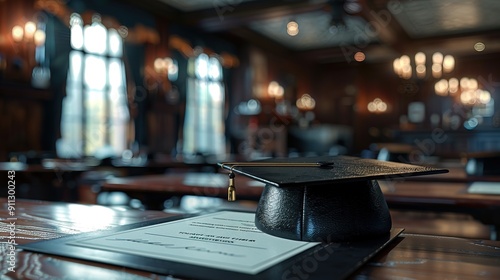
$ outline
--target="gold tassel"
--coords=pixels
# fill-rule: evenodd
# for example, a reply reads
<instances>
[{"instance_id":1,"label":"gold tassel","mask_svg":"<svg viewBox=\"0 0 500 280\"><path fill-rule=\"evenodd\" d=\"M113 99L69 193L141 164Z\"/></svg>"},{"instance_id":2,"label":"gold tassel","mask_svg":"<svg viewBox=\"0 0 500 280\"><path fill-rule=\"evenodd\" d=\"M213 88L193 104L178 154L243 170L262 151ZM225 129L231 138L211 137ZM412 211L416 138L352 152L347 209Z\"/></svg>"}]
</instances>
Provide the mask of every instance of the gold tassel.
<instances>
[{"instance_id":1,"label":"gold tassel","mask_svg":"<svg viewBox=\"0 0 500 280\"><path fill-rule=\"evenodd\" d=\"M235 201L236 199L236 192L234 180L235 176L235 174L231 171L229 174L229 178L228 195L228 201Z\"/></svg>"}]
</instances>

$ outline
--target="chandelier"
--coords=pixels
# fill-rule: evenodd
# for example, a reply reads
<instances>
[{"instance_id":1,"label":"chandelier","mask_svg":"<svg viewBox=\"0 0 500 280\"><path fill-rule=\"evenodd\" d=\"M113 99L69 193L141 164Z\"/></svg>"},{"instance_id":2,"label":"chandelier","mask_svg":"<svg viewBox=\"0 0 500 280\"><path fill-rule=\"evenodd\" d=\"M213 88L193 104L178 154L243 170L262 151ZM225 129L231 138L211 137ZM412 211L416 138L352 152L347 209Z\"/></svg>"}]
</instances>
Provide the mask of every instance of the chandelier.
<instances>
[{"instance_id":1,"label":"chandelier","mask_svg":"<svg viewBox=\"0 0 500 280\"><path fill-rule=\"evenodd\" d=\"M427 59L426 55L422 52L417 52L414 56L413 62L409 55L404 55L394 60L393 65L394 72L401 78L406 79L411 79L414 75L414 71L417 78L422 79L426 77L428 72L426 64ZM455 60L453 56L449 55L443 56L443 54L439 52L435 52L432 56L430 66L432 77L436 78L440 78L444 73L452 72L455 66Z\"/></svg>"},{"instance_id":2,"label":"chandelier","mask_svg":"<svg viewBox=\"0 0 500 280\"><path fill-rule=\"evenodd\" d=\"M491 93L489 91L481 89L477 80L473 78L464 77L459 80L456 78L452 78L448 80L444 79L439 80L435 85L434 89L436 94L440 96L455 96L459 97L460 102L464 105L472 106L485 105L489 103L492 99Z\"/></svg>"}]
</instances>

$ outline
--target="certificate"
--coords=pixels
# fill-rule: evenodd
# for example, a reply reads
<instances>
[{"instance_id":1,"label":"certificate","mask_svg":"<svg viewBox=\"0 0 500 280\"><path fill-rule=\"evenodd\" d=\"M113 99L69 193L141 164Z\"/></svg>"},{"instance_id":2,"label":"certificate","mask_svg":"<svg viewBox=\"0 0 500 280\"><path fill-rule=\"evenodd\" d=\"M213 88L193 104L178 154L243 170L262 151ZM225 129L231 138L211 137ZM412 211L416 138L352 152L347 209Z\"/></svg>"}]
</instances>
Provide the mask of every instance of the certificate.
<instances>
[{"instance_id":1,"label":"certificate","mask_svg":"<svg viewBox=\"0 0 500 280\"><path fill-rule=\"evenodd\" d=\"M319 244L319 243L290 240L272 236L264 233L257 229L254 222L255 214L250 213L227 211L222 211L215 213L159 224L114 233L94 238L75 241L67 244L74 246L78 246L122 253L184 263L249 274L256 274L280 262Z\"/></svg>"}]
</instances>

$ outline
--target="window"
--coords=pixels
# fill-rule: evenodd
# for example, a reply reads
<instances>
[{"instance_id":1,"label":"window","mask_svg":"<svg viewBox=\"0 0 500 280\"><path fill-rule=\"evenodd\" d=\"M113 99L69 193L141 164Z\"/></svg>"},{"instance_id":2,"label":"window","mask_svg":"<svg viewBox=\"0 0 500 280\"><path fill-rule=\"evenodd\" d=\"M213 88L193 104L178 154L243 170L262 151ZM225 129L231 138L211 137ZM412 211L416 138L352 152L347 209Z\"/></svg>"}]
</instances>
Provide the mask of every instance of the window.
<instances>
[{"instance_id":1,"label":"window","mask_svg":"<svg viewBox=\"0 0 500 280\"><path fill-rule=\"evenodd\" d=\"M123 40L116 29L107 29L103 26L99 15L94 15L91 25L83 26L83 21L79 14L72 14L70 23L71 31L71 47L69 69L67 79L66 96L63 102L61 121L61 138L56 145L59 157L70 157L93 156L100 158L119 155L127 146L127 127L129 116L126 94L126 86L124 65L122 57Z\"/></svg>"},{"instance_id":2,"label":"window","mask_svg":"<svg viewBox=\"0 0 500 280\"><path fill-rule=\"evenodd\" d=\"M224 100L225 96L224 92L222 67L220 61L215 57L210 57L203 53L188 61L188 75L186 99L186 115L184 125L184 132L183 153L187 155L196 154L225 156L224 115Z\"/></svg>"}]
</instances>

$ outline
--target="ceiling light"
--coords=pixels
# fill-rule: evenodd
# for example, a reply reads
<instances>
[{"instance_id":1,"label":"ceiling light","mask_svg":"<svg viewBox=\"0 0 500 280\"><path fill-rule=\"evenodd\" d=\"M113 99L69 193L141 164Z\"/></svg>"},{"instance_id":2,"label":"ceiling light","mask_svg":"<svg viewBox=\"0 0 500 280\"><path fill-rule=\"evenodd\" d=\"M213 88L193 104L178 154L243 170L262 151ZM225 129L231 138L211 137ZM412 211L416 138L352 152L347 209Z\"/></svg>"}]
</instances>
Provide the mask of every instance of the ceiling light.
<instances>
[{"instance_id":1,"label":"ceiling light","mask_svg":"<svg viewBox=\"0 0 500 280\"><path fill-rule=\"evenodd\" d=\"M437 52L433 54L432 59L433 64L442 64L443 60L443 54L439 52Z\"/></svg>"},{"instance_id":2,"label":"ceiling light","mask_svg":"<svg viewBox=\"0 0 500 280\"><path fill-rule=\"evenodd\" d=\"M46 39L46 34L44 30L39 29L35 31L33 36L34 42L36 46L40 46L44 44Z\"/></svg>"},{"instance_id":3,"label":"ceiling light","mask_svg":"<svg viewBox=\"0 0 500 280\"><path fill-rule=\"evenodd\" d=\"M19 42L22 41L24 34L24 29L20 26L14 26L12 29L12 37L15 42Z\"/></svg>"},{"instance_id":4,"label":"ceiling light","mask_svg":"<svg viewBox=\"0 0 500 280\"><path fill-rule=\"evenodd\" d=\"M278 99L282 98L284 94L284 88L278 82L274 81L273 81L268 85L268 95L271 97Z\"/></svg>"},{"instance_id":5,"label":"ceiling light","mask_svg":"<svg viewBox=\"0 0 500 280\"><path fill-rule=\"evenodd\" d=\"M452 78L448 81L449 89L448 88L450 96L451 95L453 95L457 93L459 88L459 82L457 78Z\"/></svg>"},{"instance_id":6,"label":"ceiling light","mask_svg":"<svg viewBox=\"0 0 500 280\"><path fill-rule=\"evenodd\" d=\"M442 96L446 96L448 93L449 87L449 83L446 79L442 79L436 83L434 87L435 91L436 94Z\"/></svg>"},{"instance_id":7,"label":"ceiling light","mask_svg":"<svg viewBox=\"0 0 500 280\"><path fill-rule=\"evenodd\" d=\"M369 112L376 113L383 113L387 111L388 107L387 103L386 103L379 98L375 98L374 100L368 103L367 108Z\"/></svg>"},{"instance_id":8,"label":"ceiling light","mask_svg":"<svg viewBox=\"0 0 500 280\"><path fill-rule=\"evenodd\" d=\"M432 74L434 78L439 78L441 77L442 69L442 65L437 63L434 63L432 66Z\"/></svg>"},{"instance_id":9,"label":"ceiling light","mask_svg":"<svg viewBox=\"0 0 500 280\"><path fill-rule=\"evenodd\" d=\"M455 60L453 56L449 55L446 55L443 60L443 70L446 74L447 73L451 72L454 68L455 64Z\"/></svg>"},{"instance_id":10,"label":"ceiling light","mask_svg":"<svg viewBox=\"0 0 500 280\"><path fill-rule=\"evenodd\" d=\"M481 52L485 50L485 44L481 42L477 42L474 46L474 48L477 52Z\"/></svg>"},{"instance_id":11,"label":"ceiling light","mask_svg":"<svg viewBox=\"0 0 500 280\"><path fill-rule=\"evenodd\" d=\"M354 59L359 62L360 62L364 61L366 57L364 53L362 52L356 52L354 56Z\"/></svg>"},{"instance_id":12,"label":"ceiling light","mask_svg":"<svg viewBox=\"0 0 500 280\"><path fill-rule=\"evenodd\" d=\"M313 110L315 107L316 102L315 101L309 94L303 94L298 100L297 98L296 104L297 108L301 110Z\"/></svg>"},{"instance_id":13,"label":"ceiling light","mask_svg":"<svg viewBox=\"0 0 500 280\"><path fill-rule=\"evenodd\" d=\"M415 63L418 65L425 64L426 58L425 54L423 52L419 52L415 54Z\"/></svg>"},{"instance_id":14,"label":"ceiling light","mask_svg":"<svg viewBox=\"0 0 500 280\"><path fill-rule=\"evenodd\" d=\"M26 37L26 38L31 39L34 35L34 34L37 29L36 24L34 22L30 21L27 21L25 25L24 33Z\"/></svg>"},{"instance_id":15,"label":"ceiling light","mask_svg":"<svg viewBox=\"0 0 500 280\"><path fill-rule=\"evenodd\" d=\"M419 78L424 78L426 74L426 68L424 64L420 64L416 66L416 71L418 79Z\"/></svg>"},{"instance_id":16,"label":"ceiling light","mask_svg":"<svg viewBox=\"0 0 500 280\"><path fill-rule=\"evenodd\" d=\"M299 28L298 23L294 20L290 20L287 24L287 34L291 36L296 36L299 32Z\"/></svg>"}]
</instances>

